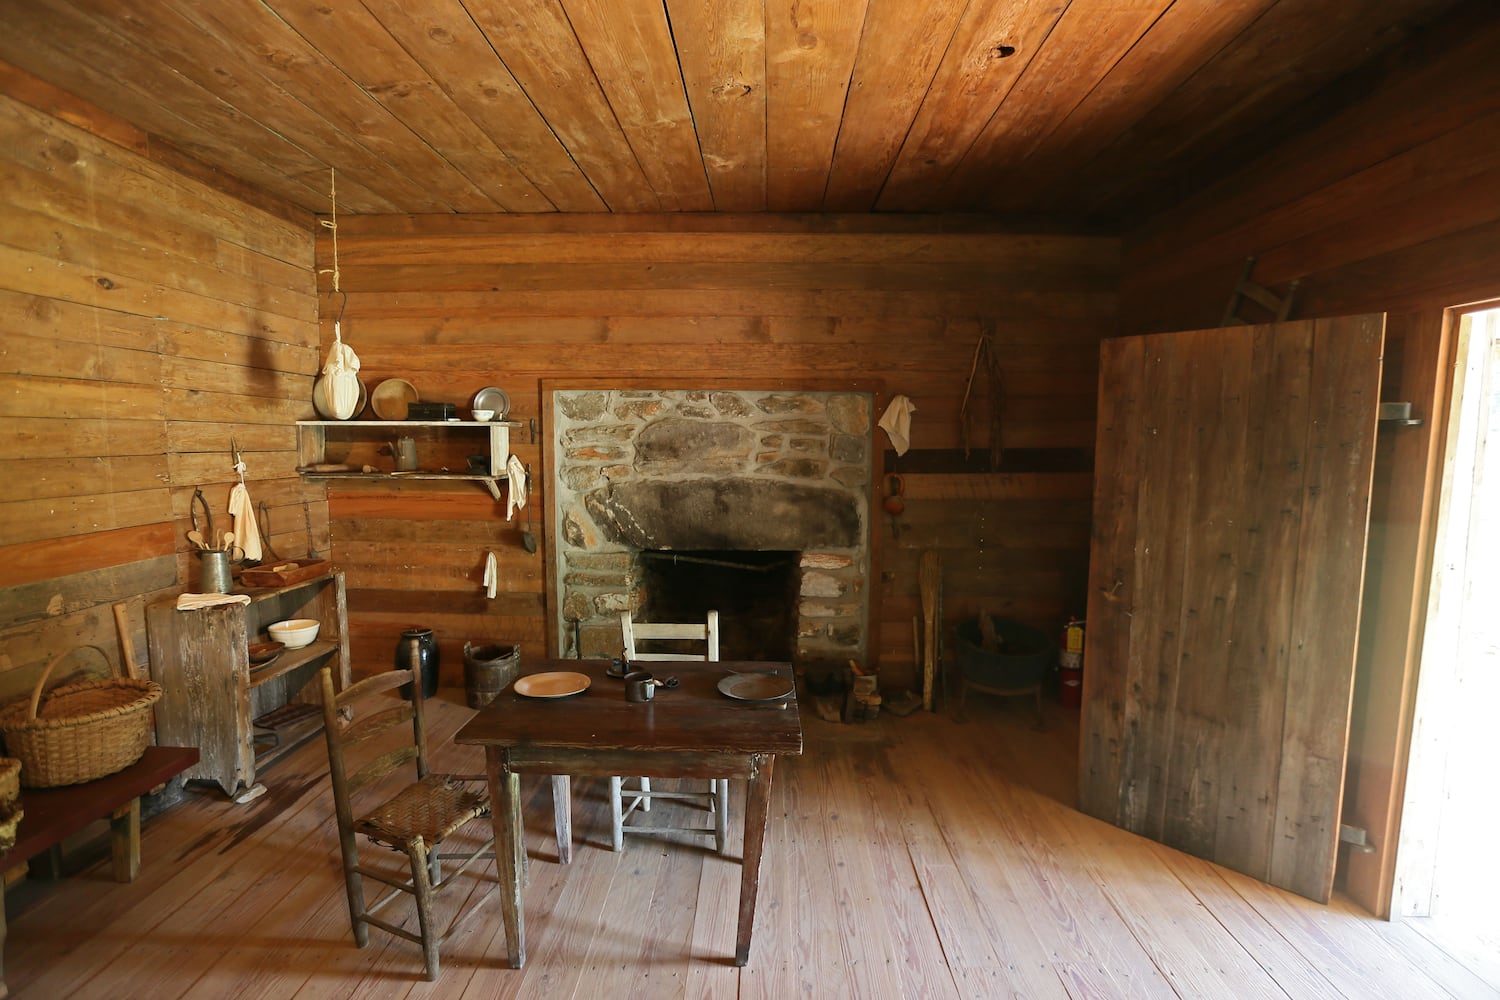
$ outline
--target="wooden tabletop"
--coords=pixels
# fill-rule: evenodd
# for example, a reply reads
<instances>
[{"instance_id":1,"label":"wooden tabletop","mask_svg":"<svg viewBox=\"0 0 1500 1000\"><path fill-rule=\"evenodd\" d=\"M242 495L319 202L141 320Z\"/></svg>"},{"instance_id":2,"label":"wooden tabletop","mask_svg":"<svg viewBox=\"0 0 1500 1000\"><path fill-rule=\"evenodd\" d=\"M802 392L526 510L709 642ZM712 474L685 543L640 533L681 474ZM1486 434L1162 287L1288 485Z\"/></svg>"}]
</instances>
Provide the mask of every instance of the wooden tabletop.
<instances>
[{"instance_id":1,"label":"wooden tabletop","mask_svg":"<svg viewBox=\"0 0 1500 1000\"><path fill-rule=\"evenodd\" d=\"M456 743L528 749L591 749L748 754L801 754L802 734L795 692L780 702L739 701L719 692L718 682L736 673L775 673L792 686L792 671L789 663L724 661L708 662L664 662L642 665L658 678L677 677L677 688L658 688L652 701L636 704L625 699L623 681L608 676L609 660L558 659L524 662L521 676L553 671L578 672L589 677L589 689L575 695L554 699L530 698L516 693L513 685L502 692L455 735Z\"/></svg>"}]
</instances>

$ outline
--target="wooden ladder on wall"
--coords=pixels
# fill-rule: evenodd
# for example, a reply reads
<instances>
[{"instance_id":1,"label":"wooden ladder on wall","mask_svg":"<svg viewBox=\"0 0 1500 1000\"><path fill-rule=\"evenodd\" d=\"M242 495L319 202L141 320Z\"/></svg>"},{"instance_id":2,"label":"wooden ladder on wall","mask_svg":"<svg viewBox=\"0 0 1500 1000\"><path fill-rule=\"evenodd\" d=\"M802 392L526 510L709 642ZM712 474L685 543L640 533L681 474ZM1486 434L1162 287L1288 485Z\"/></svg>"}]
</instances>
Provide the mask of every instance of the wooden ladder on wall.
<instances>
[{"instance_id":1,"label":"wooden ladder on wall","mask_svg":"<svg viewBox=\"0 0 1500 1000\"><path fill-rule=\"evenodd\" d=\"M1284 295L1278 295L1250 279L1257 259L1252 256L1246 258L1241 274L1232 292L1221 321L1221 327L1269 322L1283 322L1289 318L1300 279L1292 280ZM1242 315L1240 311L1245 305L1247 300L1265 309L1270 315L1257 321Z\"/></svg>"}]
</instances>

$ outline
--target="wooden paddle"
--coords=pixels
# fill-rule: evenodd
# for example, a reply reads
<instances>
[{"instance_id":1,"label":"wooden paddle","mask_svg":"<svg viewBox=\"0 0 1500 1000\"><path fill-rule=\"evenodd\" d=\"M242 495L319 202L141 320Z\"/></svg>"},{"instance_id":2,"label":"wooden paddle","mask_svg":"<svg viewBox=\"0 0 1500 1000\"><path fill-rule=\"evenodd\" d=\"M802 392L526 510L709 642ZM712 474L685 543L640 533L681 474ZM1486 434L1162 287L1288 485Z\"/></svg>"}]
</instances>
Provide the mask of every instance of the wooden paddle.
<instances>
[{"instance_id":1,"label":"wooden paddle","mask_svg":"<svg viewBox=\"0 0 1500 1000\"><path fill-rule=\"evenodd\" d=\"M919 582L924 622L923 661L922 666L923 676L922 689L924 709L931 711L933 707L933 693L936 659L937 616L936 612L941 581L941 556L936 550L926 550L919 560Z\"/></svg>"}]
</instances>

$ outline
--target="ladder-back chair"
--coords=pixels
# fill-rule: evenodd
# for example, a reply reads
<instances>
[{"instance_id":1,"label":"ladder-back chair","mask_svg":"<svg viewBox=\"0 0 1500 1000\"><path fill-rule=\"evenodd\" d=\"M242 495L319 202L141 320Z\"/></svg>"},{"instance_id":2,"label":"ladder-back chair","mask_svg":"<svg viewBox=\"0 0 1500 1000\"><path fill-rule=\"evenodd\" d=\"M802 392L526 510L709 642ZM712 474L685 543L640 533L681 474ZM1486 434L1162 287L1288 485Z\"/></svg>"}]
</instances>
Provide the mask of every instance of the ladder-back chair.
<instances>
[{"instance_id":1,"label":"ladder-back chair","mask_svg":"<svg viewBox=\"0 0 1500 1000\"><path fill-rule=\"evenodd\" d=\"M414 654L412 669L383 671L336 693L330 666L321 670L324 723L350 918L356 945L366 946L369 925L422 945L427 980L437 980L439 970L438 946L487 900L498 883L493 882L439 933L434 922L433 899L478 859L494 857L487 784L484 775L453 775L430 773L421 694L420 662ZM385 864L372 866L359 857L360 836L405 855L408 871L388 863L393 854L380 852ZM419 933L403 928L401 919L381 916L387 905L406 894L415 898ZM460 851L440 853L443 843L460 829L478 823ZM388 887L373 902L366 902L365 878ZM401 785L399 772L413 763L415 780ZM416 697L386 696L403 685ZM458 866L444 875L443 860L454 860ZM476 871L472 877L485 882L484 873Z\"/></svg>"},{"instance_id":2,"label":"ladder-back chair","mask_svg":"<svg viewBox=\"0 0 1500 1000\"><path fill-rule=\"evenodd\" d=\"M638 777L636 786L627 785L627 778L616 776L610 779L613 849L623 850L624 833L629 832L650 834L681 833L713 835L717 852L725 853L727 840L728 778L709 779L708 791L653 791L649 776ZM624 655L628 663L659 661L717 661L719 657L719 612L707 611L705 623L646 623L635 621L628 610L620 613ZM671 827L628 822L636 811L649 812L652 799L685 802L706 807L713 813L713 827ZM652 641L667 640L688 641L702 648L696 652L663 652L644 649L638 644L641 640Z\"/></svg>"}]
</instances>

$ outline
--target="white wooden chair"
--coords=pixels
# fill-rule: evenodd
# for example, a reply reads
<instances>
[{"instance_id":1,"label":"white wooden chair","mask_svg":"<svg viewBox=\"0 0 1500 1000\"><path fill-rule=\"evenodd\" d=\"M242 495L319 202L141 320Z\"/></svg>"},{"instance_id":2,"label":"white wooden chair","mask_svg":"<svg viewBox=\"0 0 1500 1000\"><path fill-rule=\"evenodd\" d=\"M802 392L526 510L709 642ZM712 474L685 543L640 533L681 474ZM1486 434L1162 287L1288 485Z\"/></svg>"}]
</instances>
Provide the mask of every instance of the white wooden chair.
<instances>
[{"instance_id":1,"label":"white wooden chair","mask_svg":"<svg viewBox=\"0 0 1500 1000\"><path fill-rule=\"evenodd\" d=\"M710 779L707 791L654 791L647 776L638 777L636 786L627 785L628 778L616 776L610 779L613 850L622 850L626 831L648 834L685 833L714 835L716 851L725 853L727 840L728 778ZM634 621L629 610L620 613L624 655L628 663L659 661L717 661L719 657L719 633L718 612L710 610L703 624L645 623ZM675 827L630 823L629 819L636 811L649 812L652 799L687 802L705 807L713 813L714 826L710 827ZM639 640L673 640L704 644L704 652L654 652L642 649L637 644ZM669 691L660 697L671 697Z\"/></svg>"}]
</instances>

